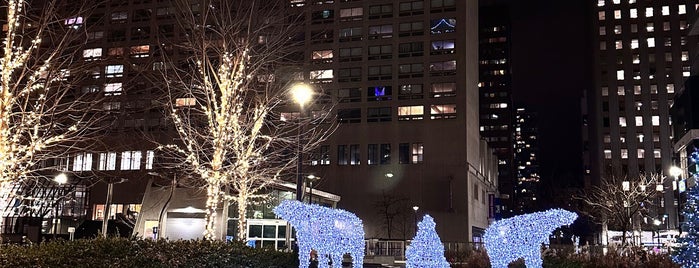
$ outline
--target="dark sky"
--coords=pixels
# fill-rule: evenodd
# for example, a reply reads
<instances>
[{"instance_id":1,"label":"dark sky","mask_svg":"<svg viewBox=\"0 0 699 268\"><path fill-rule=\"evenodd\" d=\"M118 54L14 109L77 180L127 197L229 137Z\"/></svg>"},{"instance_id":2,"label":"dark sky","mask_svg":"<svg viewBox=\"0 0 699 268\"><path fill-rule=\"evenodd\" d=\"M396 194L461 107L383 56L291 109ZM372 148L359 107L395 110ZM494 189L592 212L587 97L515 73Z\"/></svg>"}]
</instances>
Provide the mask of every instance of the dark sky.
<instances>
[{"instance_id":1,"label":"dark sky","mask_svg":"<svg viewBox=\"0 0 699 268\"><path fill-rule=\"evenodd\" d=\"M541 169L543 183L559 182L570 182L582 176L580 100L583 91L592 87L591 75L589 67L591 54L587 4L585 0L531 0L527 1L511 0L512 29L513 97L516 104L538 112L541 149Z\"/></svg>"}]
</instances>

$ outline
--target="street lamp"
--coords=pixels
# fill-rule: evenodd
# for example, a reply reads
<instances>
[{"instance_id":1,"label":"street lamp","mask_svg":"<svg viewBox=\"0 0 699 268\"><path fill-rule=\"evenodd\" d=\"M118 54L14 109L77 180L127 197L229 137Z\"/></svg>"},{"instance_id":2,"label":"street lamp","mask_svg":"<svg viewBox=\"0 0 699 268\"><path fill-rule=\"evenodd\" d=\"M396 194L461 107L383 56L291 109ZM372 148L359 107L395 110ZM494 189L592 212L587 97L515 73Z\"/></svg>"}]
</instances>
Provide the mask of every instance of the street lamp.
<instances>
[{"instance_id":1,"label":"street lamp","mask_svg":"<svg viewBox=\"0 0 699 268\"><path fill-rule=\"evenodd\" d=\"M106 197L103 217L102 228L102 234L104 238L108 238L108 221L109 219L113 193L113 185L116 184L125 182L128 179L121 178L118 180L108 179L107 182L107 193Z\"/></svg>"},{"instance_id":2,"label":"street lamp","mask_svg":"<svg viewBox=\"0 0 699 268\"><path fill-rule=\"evenodd\" d=\"M680 225L681 219L681 194L679 185L680 181L680 177L683 172L682 169L676 166L671 166L669 170L669 174L674 177L674 187L677 191L677 213L676 222L679 234L683 233L682 232L681 223Z\"/></svg>"},{"instance_id":3,"label":"street lamp","mask_svg":"<svg viewBox=\"0 0 699 268\"><path fill-rule=\"evenodd\" d=\"M58 221L58 215L59 201L61 197L60 196L56 198L54 209L53 230L53 234L54 238L56 237ZM67 183L68 181L67 175L64 173L59 173L54 177L53 181L57 183L59 188L62 188L62 185Z\"/></svg>"},{"instance_id":4,"label":"street lamp","mask_svg":"<svg viewBox=\"0 0 699 268\"><path fill-rule=\"evenodd\" d=\"M419 206L414 206L411 208L415 211L414 212L415 233L417 236L417 212L419 208Z\"/></svg>"},{"instance_id":5,"label":"street lamp","mask_svg":"<svg viewBox=\"0 0 699 268\"><path fill-rule=\"evenodd\" d=\"M309 183L309 204L312 204L313 192L313 182L317 181L321 179L321 177L316 176L312 174L309 174L306 178L308 179Z\"/></svg>"},{"instance_id":6,"label":"street lamp","mask_svg":"<svg viewBox=\"0 0 699 268\"><path fill-rule=\"evenodd\" d=\"M314 94L313 89L308 84L302 83L297 83L291 87L290 92L292 98L300 107L299 117L298 119L300 124L301 120L301 116L304 112L304 108L311 100ZM301 138L301 125L298 126L297 145L297 169L296 194L297 200L303 202L303 195L304 189L303 185L304 179L302 173L302 161Z\"/></svg>"}]
</instances>

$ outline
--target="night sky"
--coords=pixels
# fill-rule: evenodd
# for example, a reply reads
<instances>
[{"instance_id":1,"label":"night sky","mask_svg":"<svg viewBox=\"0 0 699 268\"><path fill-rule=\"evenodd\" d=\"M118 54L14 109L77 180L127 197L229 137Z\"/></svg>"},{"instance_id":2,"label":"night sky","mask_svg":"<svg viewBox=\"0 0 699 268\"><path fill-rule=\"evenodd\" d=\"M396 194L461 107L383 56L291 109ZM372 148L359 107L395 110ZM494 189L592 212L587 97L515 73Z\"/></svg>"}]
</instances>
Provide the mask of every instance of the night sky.
<instances>
[{"instance_id":1,"label":"night sky","mask_svg":"<svg viewBox=\"0 0 699 268\"><path fill-rule=\"evenodd\" d=\"M512 30L513 98L516 106L523 106L538 112L541 150L541 172L543 184L567 185L580 183L582 178L582 152L580 107L582 92L592 87L590 60L592 54L587 3L583 0L532 0L530 1L511 1Z\"/></svg>"}]
</instances>

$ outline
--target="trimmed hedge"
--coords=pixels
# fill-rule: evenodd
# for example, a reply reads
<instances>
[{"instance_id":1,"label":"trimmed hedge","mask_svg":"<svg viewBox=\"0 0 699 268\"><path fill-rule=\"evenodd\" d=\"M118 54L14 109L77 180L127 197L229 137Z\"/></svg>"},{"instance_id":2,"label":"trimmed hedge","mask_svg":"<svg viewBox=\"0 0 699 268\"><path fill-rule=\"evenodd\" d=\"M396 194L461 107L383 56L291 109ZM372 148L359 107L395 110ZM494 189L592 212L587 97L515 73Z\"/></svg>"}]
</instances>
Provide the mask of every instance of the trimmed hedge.
<instances>
[{"instance_id":1,"label":"trimmed hedge","mask_svg":"<svg viewBox=\"0 0 699 268\"><path fill-rule=\"evenodd\" d=\"M162 268L169 267L234 267L275 268L298 267L298 259L296 254L281 252L270 249L256 249L248 247L239 242L231 242L196 240L183 240L173 241L161 240L155 241L149 240L118 238L98 239L67 241L61 240L29 245L0 245L0 267L125 267Z\"/></svg>"}]
</instances>

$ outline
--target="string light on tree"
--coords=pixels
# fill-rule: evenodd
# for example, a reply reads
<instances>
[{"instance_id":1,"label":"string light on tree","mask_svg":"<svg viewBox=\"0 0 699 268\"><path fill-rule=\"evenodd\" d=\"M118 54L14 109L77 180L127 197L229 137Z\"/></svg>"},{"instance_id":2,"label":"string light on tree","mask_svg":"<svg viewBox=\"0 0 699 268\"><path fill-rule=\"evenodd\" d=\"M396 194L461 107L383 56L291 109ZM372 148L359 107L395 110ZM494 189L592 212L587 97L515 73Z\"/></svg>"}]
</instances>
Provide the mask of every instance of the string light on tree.
<instances>
[{"instance_id":1,"label":"string light on tree","mask_svg":"<svg viewBox=\"0 0 699 268\"><path fill-rule=\"evenodd\" d=\"M418 230L409 247L406 251L406 268L447 268L451 266L447 261L444 255L444 247L435 229L436 224L431 216L425 215L422 221L418 223Z\"/></svg>"},{"instance_id":2,"label":"string light on tree","mask_svg":"<svg viewBox=\"0 0 699 268\"><path fill-rule=\"evenodd\" d=\"M673 261L679 264L684 268L699 268L699 197L699 187L693 186L687 193L687 199L682 214L685 220L682 224L683 235L677 239L678 246L672 252L672 257Z\"/></svg>"},{"instance_id":3,"label":"string light on tree","mask_svg":"<svg viewBox=\"0 0 699 268\"><path fill-rule=\"evenodd\" d=\"M552 209L546 211L526 214L505 219L495 222L488 227L485 232L484 237L485 246L493 268L507 268L509 263L523 257L527 268L540 268L543 264L540 251L542 243L547 242L553 231L560 227L572 224L578 218L577 214L572 212L561 209Z\"/></svg>"}]
</instances>

